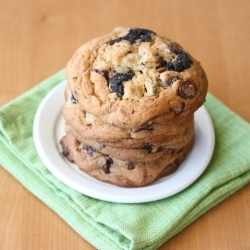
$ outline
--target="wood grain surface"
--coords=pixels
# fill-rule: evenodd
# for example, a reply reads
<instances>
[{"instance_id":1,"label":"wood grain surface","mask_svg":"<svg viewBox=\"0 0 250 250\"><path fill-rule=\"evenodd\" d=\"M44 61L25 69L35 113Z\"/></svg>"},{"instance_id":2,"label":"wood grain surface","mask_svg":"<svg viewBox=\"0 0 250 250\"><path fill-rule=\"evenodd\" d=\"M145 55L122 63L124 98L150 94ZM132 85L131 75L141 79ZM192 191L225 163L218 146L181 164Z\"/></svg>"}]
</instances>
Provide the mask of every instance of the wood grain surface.
<instances>
[{"instance_id":1,"label":"wood grain surface","mask_svg":"<svg viewBox=\"0 0 250 250\"><path fill-rule=\"evenodd\" d=\"M152 1L146 0L47 0L40 1L22 0L0 0L0 102L1 106L34 86L44 79L64 68L67 62L79 46L92 38L105 34L117 26L147 28L178 42L196 58L201 62L208 75L209 83L209 91L246 120L250 122L250 19L250 0L206 0L202 1L194 0L156 0ZM78 249L90 250L96 249L78 235L73 229L48 207L28 191L8 173L0 167L0 250L13 250ZM250 250L250 184L242 189L205 214L177 235L164 244L160 249L183 250L209 250L213 249L228 250Z\"/></svg>"}]
</instances>

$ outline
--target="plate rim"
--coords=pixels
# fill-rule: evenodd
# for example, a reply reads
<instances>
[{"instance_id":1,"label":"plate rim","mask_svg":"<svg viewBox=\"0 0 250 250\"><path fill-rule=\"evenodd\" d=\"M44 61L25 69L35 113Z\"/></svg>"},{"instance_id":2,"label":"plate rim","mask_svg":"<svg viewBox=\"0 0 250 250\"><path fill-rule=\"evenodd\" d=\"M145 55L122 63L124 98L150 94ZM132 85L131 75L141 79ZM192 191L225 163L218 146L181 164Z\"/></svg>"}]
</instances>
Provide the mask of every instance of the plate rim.
<instances>
[{"instance_id":1,"label":"plate rim","mask_svg":"<svg viewBox=\"0 0 250 250\"><path fill-rule=\"evenodd\" d=\"M157 187L168 186L166 183L172 181L171 178L176 177L177 173L181 171L189 161L194 148L191 151L184 162L178 170L171 175L160 179L161 181L142 187L130 188L117 186L107 183L99 181L81 171L80 172L85 175L85 178L81 175L75 169L70 168L70 164L66 162L65 158L61 154L59 150L58 140L56 143L56 137L55 132L57 123L62 117L60 110L62 110L64 102L64 92L67 82L64 80L60 82L45 95L38 107L34 118L33 127L33 138L35 147L40 158L48 170L59 180L69 187L83 194L96 199L112 202L127 203L144 203L163 199L171 196L185 189L198 179L205 170L206 169L213 154L215 142L215 133L213 124L210 115L204 106L200 107L198 111L196 111L195 116L202 112L204 120L207 126L207 132L210 137L206 139L209 141L204 143L208 143L207 154L203 162L203 166L195 172L195 175L183 185L171 192L163 190L161 193L156 192L153 196L148 195L150 191L157 191ZM41 127L43 115L45 111L49 112L53 112L57 114L54 119L46 119L46 127L51 129L46 133ZM63 164L63 163L71 169L65 174L55 166L55 162L50 158L57 159L58 165ZM86 185L78 184L81 180L90 184L89 182L100 187L100 190L86 188ZM46 144L46 139L41 138L41 131L45 132L46 138L53 138L53 143ZM48 149L53 152L57 151L57 156L48 154ZM62 97L61 106L57 104L59 95ZM195 131L198 123L196 118ZM204 131L199 131L199 132L204 136ZM74 180L70 179L73 175ZM103 190L107 190L104 194ZM45 145L50 148L45 148ZM113 193L114 190L118 192Z\"/></svg>"}]
</instances>

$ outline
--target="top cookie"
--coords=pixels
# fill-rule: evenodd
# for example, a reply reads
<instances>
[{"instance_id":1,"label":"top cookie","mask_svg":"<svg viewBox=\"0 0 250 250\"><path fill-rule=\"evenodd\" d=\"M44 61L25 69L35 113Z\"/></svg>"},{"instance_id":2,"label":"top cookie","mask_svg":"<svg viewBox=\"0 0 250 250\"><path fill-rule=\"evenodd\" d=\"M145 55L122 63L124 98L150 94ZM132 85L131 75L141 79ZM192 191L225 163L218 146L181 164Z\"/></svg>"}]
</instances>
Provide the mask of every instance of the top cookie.
<instances>
[{"instance_id":1,"label":"top cookie","mask_svg":"<svg viewBox=\"0 0 250 250\"><path fill-rule=\"evenodd\" d=\"M208 84L206 75L199 62L193 58L176 43L149 30L137 29L122 29L92 40L80 47L67 65L67 80L74 98L80 105L85 110L91 114L98 116L106 122L118 127L127 128L135 128L150 120L163 115L188 115L198 109L204 103Z\"/></svg>"}]
</instances>

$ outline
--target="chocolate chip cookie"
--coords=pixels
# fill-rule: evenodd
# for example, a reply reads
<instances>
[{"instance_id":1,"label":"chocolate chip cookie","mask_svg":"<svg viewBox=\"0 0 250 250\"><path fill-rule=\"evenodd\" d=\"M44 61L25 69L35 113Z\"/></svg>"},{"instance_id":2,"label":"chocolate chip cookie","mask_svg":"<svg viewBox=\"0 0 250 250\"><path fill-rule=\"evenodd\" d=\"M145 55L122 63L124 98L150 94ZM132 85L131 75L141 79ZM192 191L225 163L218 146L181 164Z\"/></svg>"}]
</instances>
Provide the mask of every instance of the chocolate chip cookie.
<instances>
[{"instance_id":1,"label":"chocolate chip cookie","mask_svg":"<svg viewBox=\"0 0 250 250\"><path fill-rule=\"evenodd\" d=\"M116 148L141 148L149 146L147 145L154 146L163 146L169 148L174 148L174 149L182 147L182 146L187 144L193 137L194 131L194 122L192 121L186 128L182 133L180 133L173 135L159 135L149 136L143 139L126 138L117 140L106 140L106 141L102 138L96 141L104 145ZM86 139L95 140L95 139L85 137L71 126L67 124L66 125L66 132L69 133L73 134L80 142L82 142Z\"/></svg>"},{"instance_id":2,"label":"chocolate chip cookie","mask_svg":"<svg viewBox=\"0 0 250 250\"><path fill-rule=\"evenodd\" d=\"M121 160L128 160L141 162L142 161L146 162L147 161L151 161L155 160L159 158L163 155L180 149L179 147L171 148L170 148L163 144L159 146L155 146L151 144L145 144L143 147L139 148L132 148L134 147L127 148L111 147L101 143L97 141L87 139L79 136L72 128L68 127L67 128L67 134L70 134L76 138L79 142L89 146L105 155L109 155L114 158ZM184 143L181 143L180 146L183 147ZM188 140L187 144L191 142L189 141Z\"/></svg>"},{"instance_id":3,"label":"chocolate chip cookie","mask_svg":"<svg viewBox=\"0 0 250 250\"><path fill-rule=\"evenodd\" d=\"M205 72L198 61L196 60L178 44L171 40L160 36L150 30L134 28L122 29L92 40L79 48L67 65L67 80L73 96L72 98L87 112L95 116L101 117L104 122L120 128L136 128L149 121L164 114L168 114L169 117L174 116L186 116L194 112L204 103L208 84Z\"/></svg>"},{"instance_id":4,"label":"chocolate chip cookie","mask_svg":"<svg viewBox=\"0 0 250 250\"><path fill-rule=\"evenodd\" d=\"M149 121L136 128L121 128L105 122L97 116L95 116L87 112L77 103L76 103L74 98L70 97L67 97L67 101L64 107L63 111L63 115L66 122L75 130L84 137L89 139L96 140L106 140L111 141L128 138L141 139L150 140L150 138L161 135L164 136L182 134L193 121L193 114L187 117L177 116L173 121L173 119L167 122L157 122ZM158 121L162 118L158 117Z\"/></svg>"},{"instance_id":5,"label":"chocolate chip cookie","mask_svg":"<svg viewBox=\"0 0 250 250\"><path fill-rule=\"evenodd\" d=\"M113 158L98 151L88 145L78 142L73 135L68 134L62 138L61 142L64 156L70 161L76 163L79 167L82 170L91 176L99 180L120 186L129 187L137 187L144 186L154 181L159 178L170 174L177 170L178 167L185 158L190 149L191 145L189 144L185 146L180 150L165 154L156 160L146 162L124 161Z\"/></svg>"}]
</instances>

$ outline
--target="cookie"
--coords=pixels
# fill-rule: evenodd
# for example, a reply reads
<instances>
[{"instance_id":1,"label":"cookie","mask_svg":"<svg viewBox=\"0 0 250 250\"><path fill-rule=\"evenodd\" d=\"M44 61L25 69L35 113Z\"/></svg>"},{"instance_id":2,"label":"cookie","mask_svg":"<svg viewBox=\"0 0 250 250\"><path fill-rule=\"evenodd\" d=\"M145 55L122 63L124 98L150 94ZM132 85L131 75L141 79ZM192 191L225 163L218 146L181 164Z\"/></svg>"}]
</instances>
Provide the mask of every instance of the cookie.
<instances>
[{"instance_id":1,"label":"cookie","mask_svg":"<svg viewBox=\"0 0 250 250\"><path fill-rule=\"evenodd\" d=\"M147 145L141 148L116 148L108 146L107 146L96 141L91 140L83 138L82 137L80 142L78 139L79 142L89 146L95 150L100 152L103 154L108 155L112 157L120 160L141 161L151 161L155 160L159 158L163 155L167 153L174 152L175 150L179 150L179 148L167 148L166 145L157 146ZM75 137L71 130L67 132L71 134ZM76 138L78 138L77 135Z\"/></svg>"},{"instance_id":2,"label":"cookie","mask_svg":"<svg viewBox=\"0 0 250 250\"><path fill-rule=\"evenodd\" d=\"M101 118L107 124L122 128L137 128L163 114L171 119L175 116L188 116L194 112L204 103L208 84L206 74L198 61L196 60L178 44L149 30L143 29L122 29L92 40L79 48L67 65L67 80L75 101L88 113Z\"/></svg>"},{"instance_id":3,"label":"cookie","mask_svg":"<svg viewBox=\"0 0 250 250\"><path fill-rule=\"evenodd\" d=\"M154 161L146 162L138 162L118 160L95 150L91 147L78 142L73 135L68 134L62 138L61 142L63 149L63 154L68 160L77 164L79 168L91 176L101 181L110 183L115 185L127 187L138 187L147 185L159 178L172 173L177 170L178 167L185 158L191 147L191 145L189 144L177 151L167 154L166 154Z\"/></svg>"},{"instance_id":4,"label":"cookie","mask_svg":"<svg viewBox=\"0 0 250 250\"><path fill-rule=\"evenodd\" d=\"M98 117L90 114L80 107L79 103L76 103L75 99L71 97L67 97L67 101L64 107L63 111L63 115L66 122L83 137L93 140L104 140L111 141L128 138L141 139L146 139L146 140L155 136L163 135L164 136L171 135L182 134L186 129L193 121L193 114L187 117L178 116L174 119L172 119L168 122L154 122L150 121L143 124L139 127L135 128L120 128L108 123L104 123L104 121Z\"/></svg>"},{"instance_id":5,"label":"cookie","mask_svg":"<svg viewBox=\"0 0 250 250\"><path fill-rule=\"evenodd\" d=\"M103 139L98 141L97 139L97 142L103 145L108 146L115 148L126 148L124 149L137 148L158 147L162 146L166 148L176 149L181 147L185 145L193 138L194 132L194 122L191 122L184 132L176 135L161 135L149 137L145 139L134 139L132 138L122 139L114 141L104 141ZM86 141L87 138L78 133L74 128L67 124L66 125L66 132L72 134L76 137L78 141L82 142ZM94 139L89 139L92 140Z\"/></svg>"}]
</instances>

